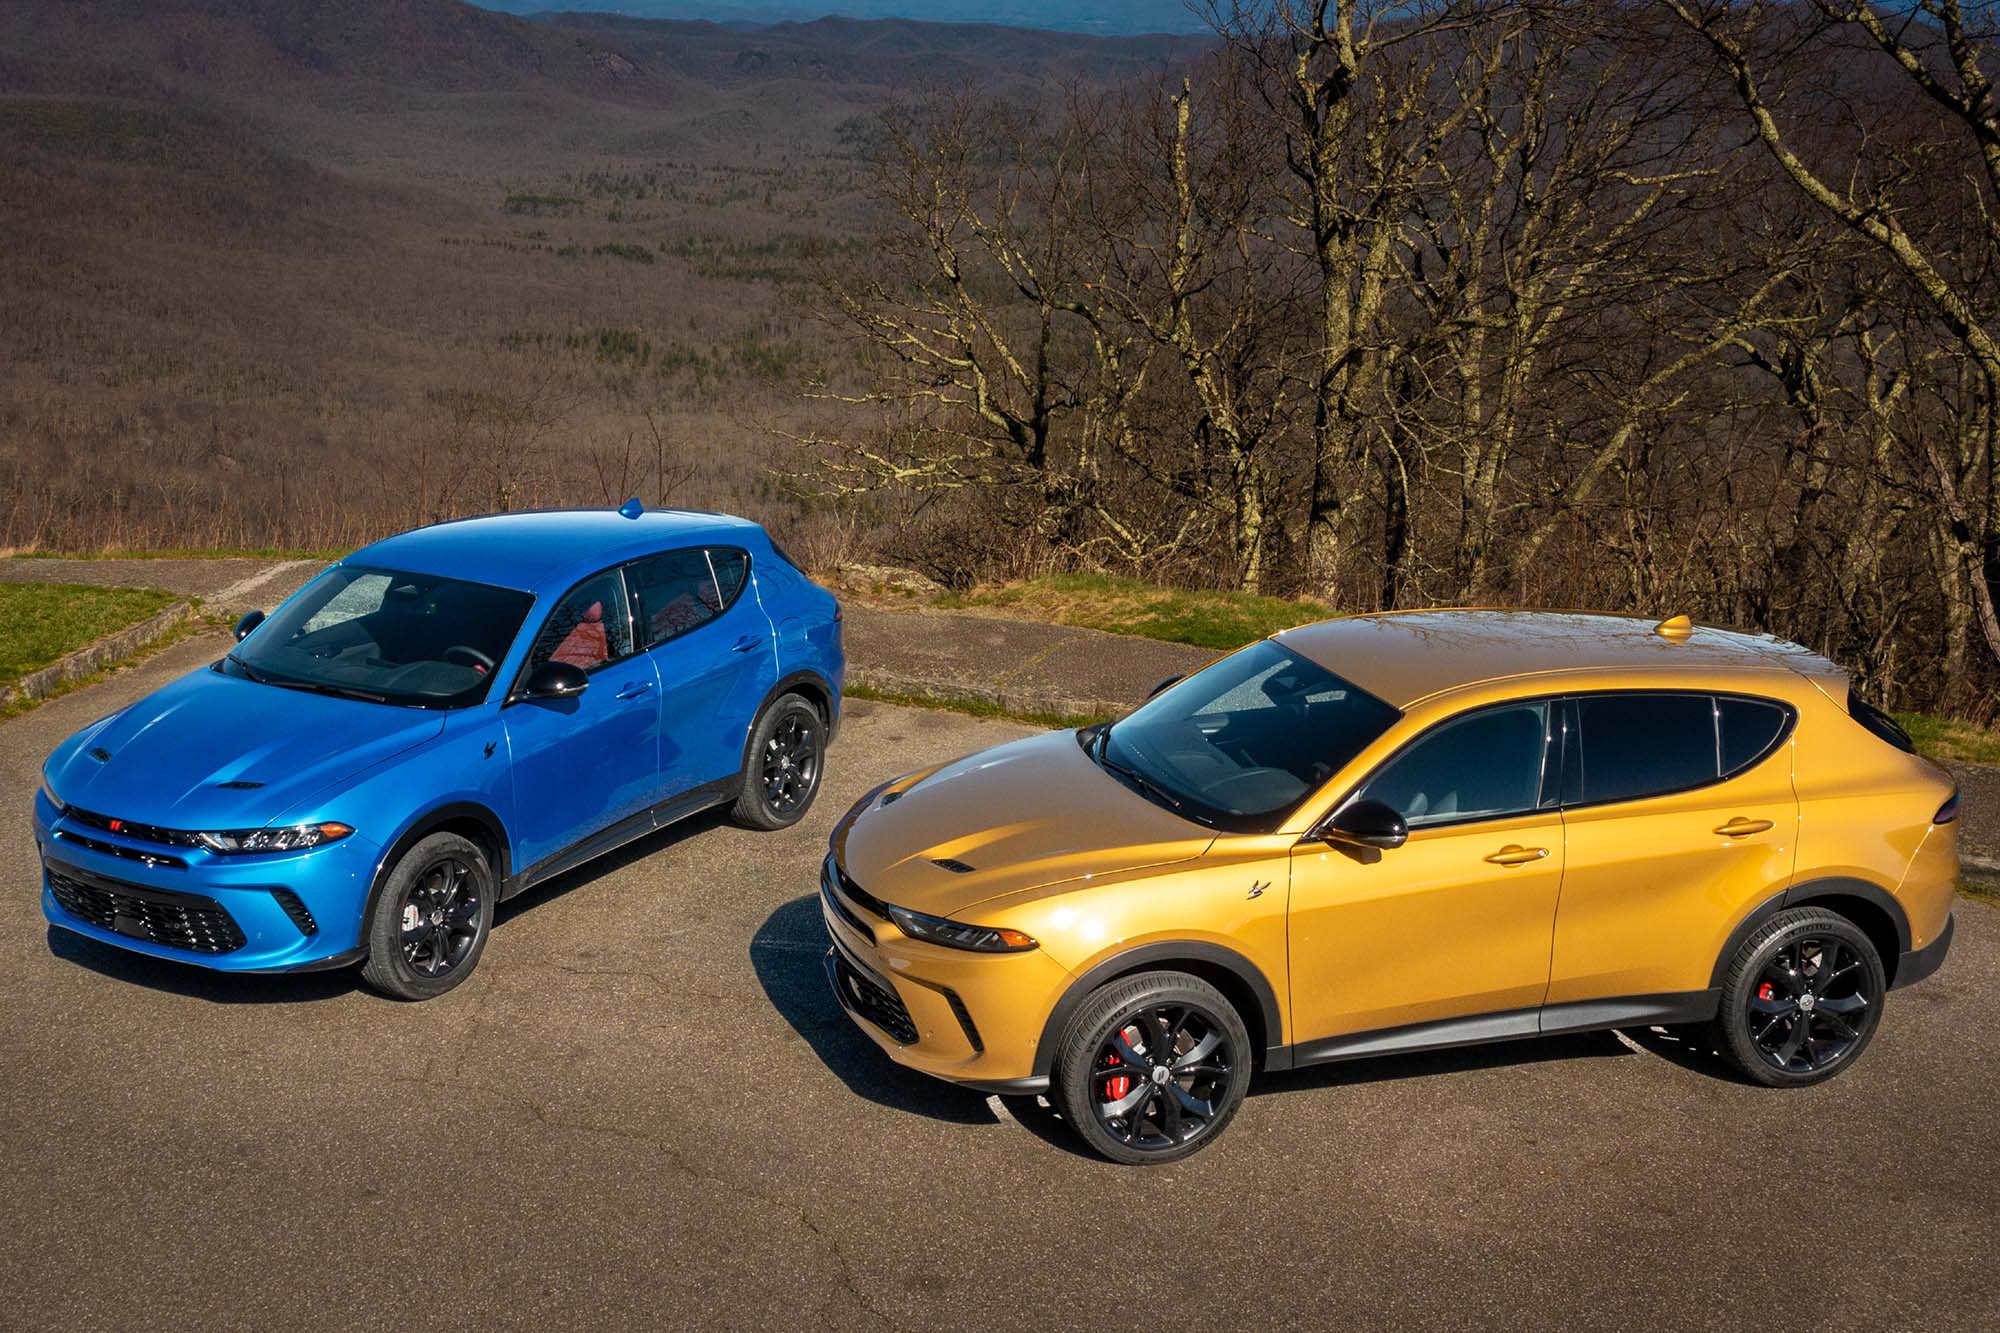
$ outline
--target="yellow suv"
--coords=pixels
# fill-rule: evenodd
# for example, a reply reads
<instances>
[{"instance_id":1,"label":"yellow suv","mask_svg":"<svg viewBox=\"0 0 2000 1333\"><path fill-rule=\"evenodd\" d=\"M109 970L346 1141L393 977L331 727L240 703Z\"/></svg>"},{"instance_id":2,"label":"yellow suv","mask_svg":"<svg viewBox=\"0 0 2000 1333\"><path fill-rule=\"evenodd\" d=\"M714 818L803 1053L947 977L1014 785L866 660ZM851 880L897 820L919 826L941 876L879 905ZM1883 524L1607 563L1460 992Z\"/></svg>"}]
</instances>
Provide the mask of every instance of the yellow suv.
<instances>
[{"instance_id":1,"label":"yellow suv","mask_svg":"<svg viewBox=\"0 0 2000 1333\"><path fill-rule=\"evenodd\" d=\"M1956 869L1956 788L1888 718L1854 696L1846 672L1796 644L1688 623L1563 613L1436 611L1345 618L1281 632L1162 689L1121 721L1017 741L882 786L837 825L821 878L830 980L843 1006L894 1059L919 1071L993 1093L1046 1093L1092 1148L1121 1163L1170 1162L1212 1141L1240 1105L1252 1070L1588 1029L1699 1025L1750 1080L1776 1087L1815 1084L1853 1063L1878 1028L1886 991L1928 976L1949 950Z\"/></svg>"}]
</instances>

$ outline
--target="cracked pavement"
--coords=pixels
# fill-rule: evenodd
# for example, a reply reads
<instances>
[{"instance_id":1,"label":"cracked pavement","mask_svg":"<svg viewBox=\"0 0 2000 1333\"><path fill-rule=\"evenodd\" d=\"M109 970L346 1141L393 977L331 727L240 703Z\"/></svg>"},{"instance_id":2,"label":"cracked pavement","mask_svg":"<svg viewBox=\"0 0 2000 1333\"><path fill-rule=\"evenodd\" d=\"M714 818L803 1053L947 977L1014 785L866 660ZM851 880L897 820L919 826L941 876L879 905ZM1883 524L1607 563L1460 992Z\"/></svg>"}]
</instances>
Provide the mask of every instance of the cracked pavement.
<instances>
[{"instance_id":1,"label":"cracked pavement","mask_svg":"<svg viewBox=\"0 0 2000 1333\"><path fill-rule=\"evenodd\" d=\"M824 990L814 876L832 820L863 791L892 774L1022 733L1008 723L853 702L819 804L800 828L761 836L706 817L659 834L508 905L476 976L442 1001L405 1006L372 997L345 974L233 978L139 959L45 928L36 903L28 807L41 757L66 732L222 652L211 634L0 726L0 845L13 885L0 899L0 1221L11 1241L0 1301L9 1327L567 1326L797 1323L824 1328L1102 1326L1147 1318L1253 1327L1305 1324L1991 1326L2000 1307L2000 1163L1989 1149L2000 1040L2000 910L1962 901L1955 954L1936 979L1890 997L1884 1030L1856 1069L1822 1088L1785 1094L1749 1088L1659 1035L1573 1037L1342 1065L1263 1079L1230 1131L1212 1148L1174 1167L1132 1172L1082 1156L1037 1102L988 1099L896 1070L850 1025Z\"/></svg>"}]
</instances>

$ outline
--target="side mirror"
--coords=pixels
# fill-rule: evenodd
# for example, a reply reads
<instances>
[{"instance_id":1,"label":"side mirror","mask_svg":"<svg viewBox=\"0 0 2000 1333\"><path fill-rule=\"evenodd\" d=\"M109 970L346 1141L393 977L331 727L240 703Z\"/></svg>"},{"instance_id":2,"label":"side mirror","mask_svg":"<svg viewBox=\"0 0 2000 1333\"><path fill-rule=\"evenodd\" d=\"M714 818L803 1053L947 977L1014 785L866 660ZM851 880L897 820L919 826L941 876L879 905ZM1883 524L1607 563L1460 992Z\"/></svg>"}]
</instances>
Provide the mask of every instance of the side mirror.
<instances>
[{"instance_id":1,"label":"side mirror","mask_svg":"<svg viewBox=\"0 0 2000 1333\"><path fill-rule=\"evenodd\" d=\"M235 624L233 632L236 640L240 641L263 623L267 614L261 610L251 610L243 615Z\"/></svg>"},{"instance_id":2,"label":"side mirror","mask_svg":"<svg viewBox=\"0 0 2000 1333\"><path fill-rule=\"evenodd\" d=\"M551 661L536 668L531 672L519 697L525 699L564 699L578 696L588 687L588 677L583 670L570 663Z\"/></svg>"},{"instance_id":3,"label":"side mirror","mask_svg":"<svg viewBox=\"0 0 2000 1333\"><path fill-rule=\"evenodd\" d=\"M1363 799L1351 803L1333 815L1322 827L1321 834L1328 841L1355 846L1382 849L1393 849L1401 846L1407 841L1408 831L1404 816L1379 800Z\"/></svg>"},{"instance_id":4,"label":"side mirror","mask_svg":"<svg viewBox=\"0 0 2000 1333\"><path fill-rule=\"evenodd\" d=\"M1161 680L1148 692L1147 699L1151 699L1184 679L1185 675L1174 675Z\"/></svg>"}]
</instances>

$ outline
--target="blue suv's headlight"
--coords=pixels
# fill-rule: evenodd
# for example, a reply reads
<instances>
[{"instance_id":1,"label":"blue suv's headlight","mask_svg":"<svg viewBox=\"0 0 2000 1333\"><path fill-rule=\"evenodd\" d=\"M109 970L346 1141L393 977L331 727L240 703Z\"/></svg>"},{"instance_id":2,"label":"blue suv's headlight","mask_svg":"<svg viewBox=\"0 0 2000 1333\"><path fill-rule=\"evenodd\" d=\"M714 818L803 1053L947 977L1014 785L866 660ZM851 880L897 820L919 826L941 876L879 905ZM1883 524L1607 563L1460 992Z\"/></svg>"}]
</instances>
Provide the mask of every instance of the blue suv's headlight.
<instances>
[{"instance_id":1,"label":"blue suv's headlight","mask_svg":"<svg viewBox=\"0 0 2000 1333\"><path fill-rule=\"evenodd\" d=\"M345 838L354 831L350 826L336 822L322 822L290 826L228 831L203 831L195 835L202 845L217 853L229 855L304 850Z\"/></svg>"},{"instance_id":2,"label":"blue suv's headlight","mask_svg":"<svg viewBox=\"0 0 2000 1333\"><path fill-rule=\"evenodd\" d=\"M56 810L59 815L66 810L66 806L56 793L46 774L41 776L41 790L43 795Z\"/></svg>"}]
</instances>

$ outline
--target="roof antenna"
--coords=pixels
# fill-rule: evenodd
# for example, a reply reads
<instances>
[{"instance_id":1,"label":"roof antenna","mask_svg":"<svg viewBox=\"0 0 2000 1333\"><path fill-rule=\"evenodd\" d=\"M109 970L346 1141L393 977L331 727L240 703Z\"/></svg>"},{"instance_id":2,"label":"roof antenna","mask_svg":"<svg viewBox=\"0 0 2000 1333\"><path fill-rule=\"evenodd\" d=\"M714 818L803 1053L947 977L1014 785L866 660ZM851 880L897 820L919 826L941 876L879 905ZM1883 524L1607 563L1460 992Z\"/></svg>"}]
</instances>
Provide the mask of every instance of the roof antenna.
<instances>
[{"instance_id":1,"label":"roof antenna","mask_svg":"<svg viewBox=\"0 0 2000 1333\"><path fill-rule=\"evenodd\" d=\"M1683 613L1672 616L1662 620L1654 628L1654 633L1665 639L1677 642L1684 641L1692 636L1694 627L1689 616Z\"/></svg>"},{"instance_id":2,"label":"roof antenna","mask_svg":"<svg viewBox=\"0 0 2000 1333\"><path fill-rule=\"evenodd\" d=\"M643 505L637 497L633 497L624 503L617 511L624 518L636 520L645 512Z\"/></svg>"}]
</instances>

